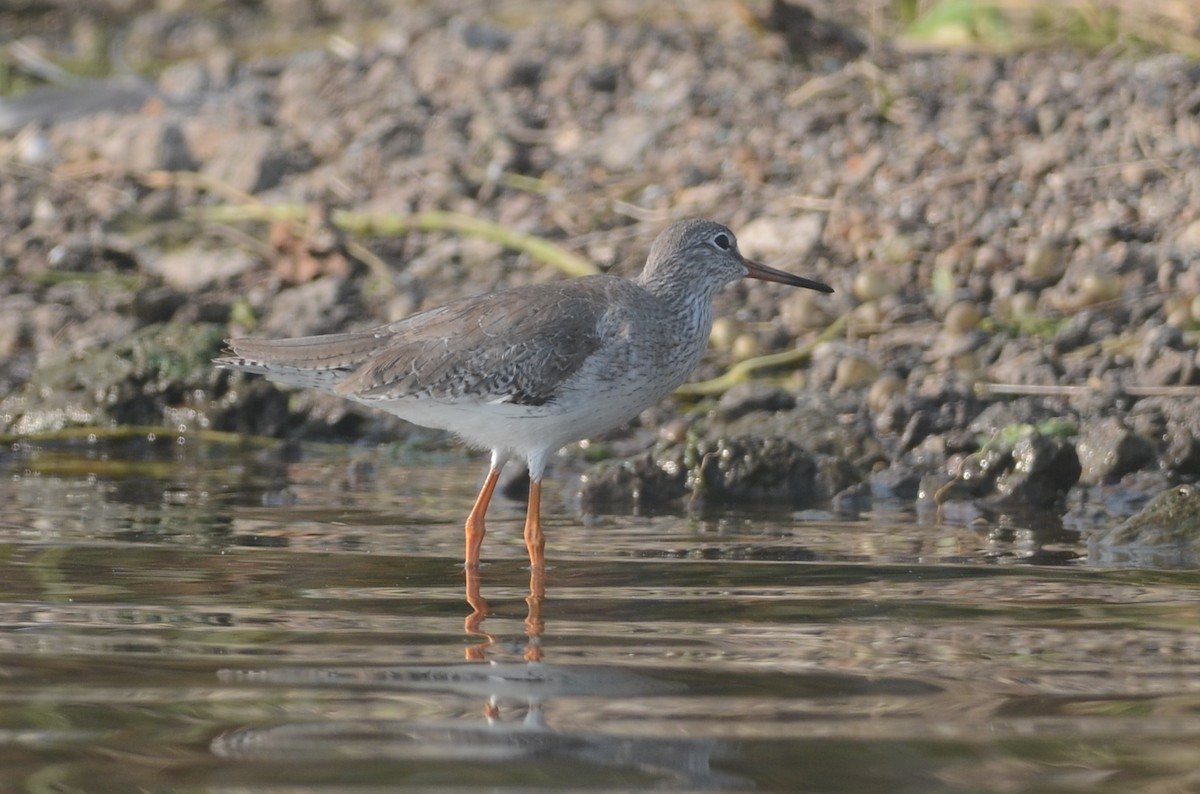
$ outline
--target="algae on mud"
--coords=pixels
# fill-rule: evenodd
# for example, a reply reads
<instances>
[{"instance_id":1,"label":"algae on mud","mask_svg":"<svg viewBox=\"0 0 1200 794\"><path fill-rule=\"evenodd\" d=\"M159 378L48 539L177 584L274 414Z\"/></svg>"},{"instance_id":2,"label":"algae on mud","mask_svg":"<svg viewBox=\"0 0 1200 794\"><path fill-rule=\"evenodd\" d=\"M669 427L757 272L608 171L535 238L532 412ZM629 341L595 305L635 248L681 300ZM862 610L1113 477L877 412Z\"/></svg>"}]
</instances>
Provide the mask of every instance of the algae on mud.
<instances>
[{"instance_id":1,"label":"algae on mud","mask_svg":"<svg viewBox=\"0 0 1200 794\"><path fill-rule=\"evenodd\" d=\"M165 323L144 326L118 342L92 349L59 352L46 357L22 387L0 400L0 433L12 436L31 437L55 432L71 426L171 425L170 419L187 411L199 427L210 427L227 407L212 399L219 377L211 368L211 359L219 349L225 330L219 325Z\"/></svg>"}]
</instances>

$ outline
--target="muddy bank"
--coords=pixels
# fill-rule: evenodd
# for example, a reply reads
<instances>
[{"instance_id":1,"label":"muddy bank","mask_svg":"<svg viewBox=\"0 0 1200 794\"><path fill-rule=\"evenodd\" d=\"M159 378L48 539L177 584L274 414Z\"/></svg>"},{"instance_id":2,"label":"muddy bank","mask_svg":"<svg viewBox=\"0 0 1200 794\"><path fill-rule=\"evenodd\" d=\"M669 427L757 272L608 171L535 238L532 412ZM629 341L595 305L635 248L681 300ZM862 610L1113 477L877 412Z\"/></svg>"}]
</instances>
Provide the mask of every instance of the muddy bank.
<instances>
[{"instance_id":1,"label":"muddy bank","mask_svg":"<svg viewBox=\"0 0 1200 794\"><path fill-rule=\"evenodd\" d=\"M1200 478L1200 66L1172 53L1090 55L1065 48L1014 55L909 53L869 36L852 15L739 16L718 2L689 4L687 13L509 5L490 15L467 4L362 7L357 18L276 19L271 5L241 9L237 21L153 7L112 19L143 78L102 79L4 100L0 198L0 433L42 438L63 428L131 423L300 438L391 440L430 435L355 406L211 370L222 336L316 334L386 322L468 293L558 278L580 258L607 272L635 273L655 233L673 217L708 216L733 226L748 256L834 284L835 296L783 292L772 285L738 284L719 297L712 347L691 390L646 413L636 425L566 454L559 471L581 471L581 506L591 512L754 501L856 514L881 501L967 504L980 521L1037 509L1083 531L1125 515L1158 490ZM266 56L246 32L260 24L272 30L322 30L334 35ZM787 365L754 368L759 356L797 350ZM746 382L710 381L749 361Z\"/></svg>"}]
</instances>

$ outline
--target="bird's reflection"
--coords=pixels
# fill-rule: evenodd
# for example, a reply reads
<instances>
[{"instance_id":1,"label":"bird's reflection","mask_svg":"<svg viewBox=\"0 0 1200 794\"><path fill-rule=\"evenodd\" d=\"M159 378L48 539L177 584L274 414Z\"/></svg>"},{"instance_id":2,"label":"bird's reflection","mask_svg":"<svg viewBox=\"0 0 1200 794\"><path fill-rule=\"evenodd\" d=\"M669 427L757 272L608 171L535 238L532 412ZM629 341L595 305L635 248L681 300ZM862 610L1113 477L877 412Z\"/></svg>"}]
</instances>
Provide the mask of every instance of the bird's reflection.
<instances>
[{"instance_id":1,"label":"bird's reflection","mask_svg":"<svg viewBox=\"0 0 1200 794\"><path fill-rule=\"evenodd\" d=\"M483 622L491 613L490 605L481 592L481 575L477 568L466 568L465 598L472 611L464 620L464 630L468 636L483 638L484 642L470 646L465 650L467 661L486 661L488 651L498 643L497 636L482 629ZM528 609L525 621L526 644L523 658L528 662L537 662L543 659L541 640L544 629L542 610L545 599L545 570L530 569L529 595L525 599Z\"/></svg>"},{"instance_id":2,"label":"bird's reflection","mask_svg":"<svg viewBox=\"0 0 1200 794\"><path fill-rule=\"evenodd\" d=\"M615 770L638 770L666 776L694 788L718 789L745 784L744 780L712 770L709 761L730 751L720 740L611 735L596 725L562 732L547 724L543 706L553 698L594 697L618 700L679 694L686 686L617 667L551 664L544 661L546 586L544 571L531 571L521 661L508 662L489 658L490 653L511 650L513 643L483 628L491 612L479 570L466 570L466 601L471 610L463 624L470 641L465 662L400 665L377 668L276 669L264 671L226 671L223 678L291 686L325 686L447 693L484 698L483 723L421 718L390 720L334 719L228 731L211 743L213 752L223 757L249 757L282 760L298 756L310 761L323 750L332 759L369 756L385 759L417 760L430 763L461 762L524 764L567 761ZM500 704L504 701L523 701L527 706L523 719L502 721Z\"/></svg>"}]
</instances>

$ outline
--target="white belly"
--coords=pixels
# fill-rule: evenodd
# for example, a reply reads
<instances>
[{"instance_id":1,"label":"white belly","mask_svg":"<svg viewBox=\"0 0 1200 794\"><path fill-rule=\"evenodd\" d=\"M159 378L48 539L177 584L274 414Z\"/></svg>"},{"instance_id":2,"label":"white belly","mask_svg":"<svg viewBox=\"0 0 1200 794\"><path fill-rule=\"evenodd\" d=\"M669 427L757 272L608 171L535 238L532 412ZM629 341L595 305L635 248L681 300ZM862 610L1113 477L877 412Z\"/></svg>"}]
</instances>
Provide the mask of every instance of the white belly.
<instances>
[{"instance_id":1,"label":"white belly","mask_svg":"<svg viewBox=\"0 0 1200 794\"><path fill-rule=\"evenodd\" d=\"M471 445L525 458L532 474L540 477L548 458L568 443L590 437L624 424L661 399L661 394L639 395L606 394L604 398L595 400L567 398L558 403L541 406L525 406L508 403L452 403L421 399L362 401L367 405L389 412L415 424L451 431Z\"/></svg>"}]
</instances>

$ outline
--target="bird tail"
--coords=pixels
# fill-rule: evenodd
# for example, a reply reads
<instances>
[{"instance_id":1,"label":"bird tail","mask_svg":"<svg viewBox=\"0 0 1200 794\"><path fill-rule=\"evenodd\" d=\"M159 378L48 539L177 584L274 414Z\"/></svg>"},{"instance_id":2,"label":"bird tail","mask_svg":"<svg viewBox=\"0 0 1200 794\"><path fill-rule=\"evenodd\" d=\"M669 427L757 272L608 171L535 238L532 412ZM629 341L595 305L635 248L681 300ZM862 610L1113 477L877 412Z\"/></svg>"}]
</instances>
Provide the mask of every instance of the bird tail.
<instances>
[{"instance_id":1,"label":"bird tail","mask_svg":"<svg viewBox=\"0 0 1200 794\"><path fill-rule=\"evenodd\" d=\"M380 338L372 331L272 340L251 338L227 339L225 354L213 361L217 367L260 374L275 382L301 387L308 387L331 391L379 348Z\"/></svg>"}]
</instances>

